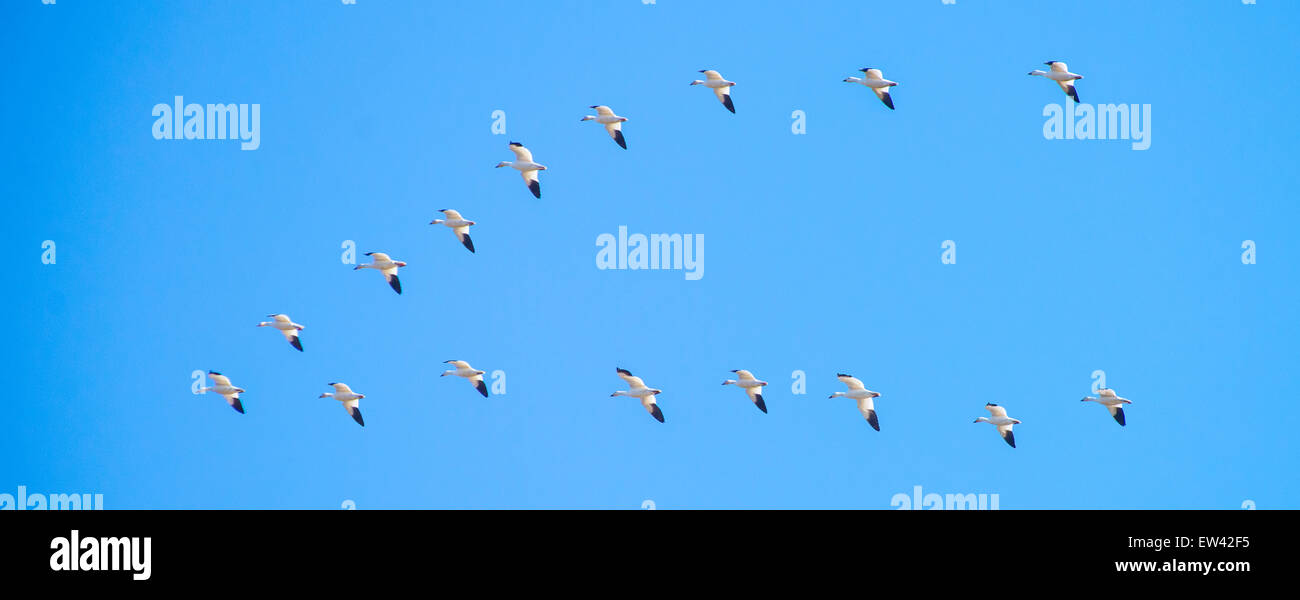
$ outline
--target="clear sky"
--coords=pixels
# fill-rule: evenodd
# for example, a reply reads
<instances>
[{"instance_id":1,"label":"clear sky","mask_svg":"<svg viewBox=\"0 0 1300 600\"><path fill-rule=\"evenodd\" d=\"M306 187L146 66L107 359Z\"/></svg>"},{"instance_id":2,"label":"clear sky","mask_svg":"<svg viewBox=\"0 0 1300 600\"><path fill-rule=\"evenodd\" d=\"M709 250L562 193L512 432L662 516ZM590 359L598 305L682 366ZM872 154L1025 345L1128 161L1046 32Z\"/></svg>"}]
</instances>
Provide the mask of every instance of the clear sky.
<instances>
[{"instance_id":1,"label":"clear sky","mask_svg":"<svg viewBox=\"0 0 1300 600\"><path fill-rule=\"evenodd\" d=\"M7 392L0 436L0 493L103 493L107 508L386 508L466 507L657 508L889 508L894 493L998 493L1001 508L1042 508L1297 508L1297 264L1297 3L1278 0L1167 2L703 2L474 2L340 1L122 2L12 0L2 6L5 145L0 186L11 212L4 225L9 351L0 371ZM1067 101L1055 83L1025 74L1048 60L1068 61L1083 102L1151 105L1151 148L1135 152L1127 140L1045 140L1043 107ZM625 225L629 232L704 235L704 277L691 282L678 270L597 270L595 238ZM153 139L153 106L187 102L260 104L260 148L242 152L237 141ZM399 297L374 273L340 262L344 241L407 261ZM437 377L448 358L506 374L506 394L483 399L462 379ZM191 394L192 371L221 370L247 391L241 416L216 396ZM624 387L614 368L628 368L658 389L666 424L655 423L633 399L608 397ZM882 432L871 431L834 375L851 372L876 391ZM543 165L541 201L507 168L509 140L525 143ZM1095 371L1132 404L1122 429L1089 396ZM1013 450L976 419L991 400L1022 420ZM766 416L722 380L741 367L768 381ZM891 112L864 87L841 81L870 65L898 83ZM430 221L445 207L474 220L475 255ZM626 151L594 124L579 122L598 103L625 115ZM734 116L691 80L708 67L733 80ZM364 429L323 393L337 380L363 393ZM274 331L254 326L274 312L306 325L299 354ZM943 240L955 241L957 264L941 263ZM805 371L807 394L792 394L793 371ZM1242 264L1243 240L1255 241L1256 264ZM506 136L492 133L495 110L505 111ZM54 241L56 264L42 264L43 241ZM806 135L792 134L793 111L803 111Z\"/></svg>"}]
</instances>

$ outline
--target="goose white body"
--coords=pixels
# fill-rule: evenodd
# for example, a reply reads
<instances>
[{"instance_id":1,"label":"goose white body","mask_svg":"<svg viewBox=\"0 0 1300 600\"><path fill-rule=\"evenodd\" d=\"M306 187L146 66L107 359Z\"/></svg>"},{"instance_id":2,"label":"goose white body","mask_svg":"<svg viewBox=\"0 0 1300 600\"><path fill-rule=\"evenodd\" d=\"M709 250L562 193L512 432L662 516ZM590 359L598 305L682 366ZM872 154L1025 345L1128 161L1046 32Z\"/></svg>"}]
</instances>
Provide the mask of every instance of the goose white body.
<instances>
[{"instance_id":1,"label":"goose white body","mask_svg":"<svg viewBox=\"0 0 1300 600\"><path fill-rule=\"evenodd\" d=\"M1077 103L1079 102L1077 90L1073 82L1077 80L1084 79L1082 75L1073 73L1068 70L1068 65L1061 61L1048 61L1043 64L1050 66L1050 71L1034 70L1027 74L1031 76L1040 76L1057 82L1060 88Z\"/></svg>"},{"instance_id":2,"label":"goose white body","mask_svg":"<svg viewBox=\"0 0 1300 600\"><path fill-rule=\"evenodd\" d=\"M892 110L895 108L889 90L890 87L897 86L897 82L892 81L884 78L882 73L879 69L871 68L864 68L859 70L863 73L863 77L849 77L843 80L846 82L856 83L870 88L885 105Z\"/></svg>"},{"instance_id":3,"label":"goose white body","mask_svg":"<svg viewBox=\"0 0 1300 600\"><path fill-rule=\"evenodd\" d=\"M336 391L323 393L318 397L323 398L332 398L341 402L345 410L360 426L364 427L364 423L359 406L359 400L365 398L364 394L353 392L347 384L343 383L328 383Z\"/></svg>"},{"instance_id":4,"label":"goose white body","mask_svg":"<svg viewBox=\"0 0 1300 600\"><path fill-rule=\"evenodd\" d=\"M985 407L990 413L992 417L979 417L973 422L978 423L989 423L995 426L999 434L1007 444L1014 448L1016 447L1014 435L1012 431L1013 425L1022 423L1019 420L1008 417L1006 409L996 404L991 403L987 403Z\"/></svg>"},{"instance_id":5,"label":"goose white body","mask_svg":"<svg viewBox=\"0 0 1300 600\"><path fill-rule=\"evenodd\" d=\"M663 413L657 404L655 397L663 391L662 390L651 388L645 385L642 379L633 375L625 369L619 368L616 371L619 377L628 383L629 389L612 392L611 397L621 396L639 398L644 409L654 418L662 424L664 421Z\"/></svg>"},{"instance_id":6,"label":"goose white body","mask_svg":"<svg viewBox=\"0 0 1300 600\"><path fill-rule=\"evenodd\" d=\"M271 327L278 330L295 349L303 351L299 337L298 332L305 328L301 325L293 322L288 315L282 314L267 315L275 320L267 322L259 322L257 327Z\"/></svg>"},{"instance_id":7,"label":"goose white body","mask_svg":"<svg viewBox=\"0 0 1300 600\"><path fill-rule=\"evenodd\" d=\"M398 268L407 266L406 262L392 260L386 253L378 252L369 252L364 255L371 257L373 263L354 266L354 270L365 269L373 269L378 270L382 273L392 289L398 294L402 293L400 281L398 274Z\"/></svg>"},{"instance_id":8,"label":"goose white body","mask_svg":"<svg viewBox=\"0 0 1300 600\"><path fill-rule=\"evenodd\" d=\"M510 142L509 147L516 157L516 161L502 161L497 164L496 168L509 167L519 171L527 186L536 198L541 198L540 182L538 176L539 171L547 170L546 166L534 161L531 151L518 142Z\"/></svg>"},{"instance_id":9,"label":"goose white body","mask_svg":"<svg viewBox=\"0 0 1300 600\"><path fill-rule=\"evenodd\" d=\"M230 379L226 376L220 373L210 370L207 374L212 381L214 385L209 387L203 387L199 389L200 393L212 392L222 396L230 406L241 414L245 413L239 396L246 391L232 384Z\"/></svg>"},{"instance_id":10,"label":"goose white body","mask_svg":"<svg viewBox=\"0 0 1300 600\"><path fill-rule=\"evenodd\" d=\"M468 380L482 396L488 397L489 393L483 377L485 371L474 369L468 362L461 360L449 360L444 362L451 365L456 368L445 371L439 376L446 376L450 375L464 378Z\"/></svg>"},{"instance_id":11,"label":"goose white body","mask_svg":"<svg viewBox=\"0 0 1300 600\"><path fill-rule=\"evenodd\" d=\"M734 385L743 389L748 397L763 413L767 413L764 399L762 395L762 388L769 383L759 380L750 372L746 370L732 370L737 376L736 380L725 380L722 385Z\"/></svg>"},{"instance_id":12,"label":"goose white body","mask_svg":"<svg viewBox=\"0 0 1300 600\"><path fill-rule=\"evenodd\" d=\"M627 118L616 115L610 107L601 105L594 105L589 108L597 110L597 115L593 116L589 115L582 118L581 121L593 121L603 124L610 137L621 147L627 149L625 139L622 133L622 123L627 121Z\"/></svg>"},{"instance_id":13,"label":"goose white body","mask_svg":"<svg viewBox=\"0 0 1300 600\"><path fill-rule=\"evenodd\" d=\"M706 80L694 80L689 85L702 85L713 90L717 98L730 112L735 113L734 105L731 99L730 90L737 83L727 80L721 76L719 72L715 70L702 70L698 72L705 74Z\"/></svg>"},{"instance_id":14,"label":"goose white body","mask_svg":"<svg viewBox=\"0 0 1300 600\"><path fill-rule=\"evenodd\" d=\"M443 209L438 212L442 212L447 219L436 219L430 222L431 225L440 224L452 229L454 234L457 238L471 253L475 252L473 242L469 234L469 227L476 225L476 222L464 219L458 211L451 209Z\"/></svg>"},{"instance_id":15,"label":"goose white body","mask_svg":"<svg viewBox=\"0 0 1300 600\"><path fill-rule=\"evenodd\" d=\"M1098 397L1084 397L1081 401L1088 402L1095 402L1106 407L1109 413L1119 425L1126 426L1126 416L1122 407L1124 404L1133 404L1130 400L1117 396L1114 391L1106 388L1099 389L1099 393Z\"/></svg>"},{"instance_id":16,"label":"goose white body","mask_svg":"<svg viewBox=\"0 0 1300 600\"><path fill-rule=\"evenodd\" d=\"M828 398L845 397L855 399L860 412L874 430L880 431L878 416L874 408L874 398L879 397L879 393L866 389L862 381L850 375L837 373L837 378L848 387L848 392L833 392Z\"/></svg>"}]
</instances>

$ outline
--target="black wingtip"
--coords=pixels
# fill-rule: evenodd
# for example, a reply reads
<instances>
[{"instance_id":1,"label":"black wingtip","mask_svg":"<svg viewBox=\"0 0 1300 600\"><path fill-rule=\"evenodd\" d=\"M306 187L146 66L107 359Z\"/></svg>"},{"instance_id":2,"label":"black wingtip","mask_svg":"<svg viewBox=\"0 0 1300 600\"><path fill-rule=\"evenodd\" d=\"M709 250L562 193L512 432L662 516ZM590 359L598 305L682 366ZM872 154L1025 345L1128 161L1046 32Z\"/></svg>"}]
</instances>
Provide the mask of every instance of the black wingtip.
<instances>
[{"instance_id":1,"label":"black wingtip","mask_svg":"<svg viewBox=\"0 0 1300 600\"><path fill-rule=\"evenodd\" d=\"M651 404L651 413L653 417L660 423L664 423L664 417L662 412L657 404Z\"/></svg>"},{"instance_id":2,"label":"black wingtip","mask_svg":"<svg viewBox=\"0 0 1300 600\"><path fill-rule=\"evenodd\" d=\"M621 374L629 376L633 376L632 375L628 370L621 368L616 368L617 372Z\"/></svg>"},{"instance_id":3,"label":"black wingtip","mask_svg":"<svg viewBox=\"0 0 1300 600\"><path fill-rule=\"evenodd\" d=\"M528 187L534 196L539 199L541 198L541 194L540 183L534 180L529 182Z\"/></svg>"},{"instance_id":4,"label":"black wingtip","mask_svg":"<svg viewBox=\"0 0 1300 600\"><path fill-rule=\"evenodd\" d=\"M755 404L758 408L760 410L765 414L768 412L765 404L764 400L760 394L755 397Z\"/></svg>"},{"instance_id":5,"label":"black wingtip","mask_svg":"<svg viewBox=\"0 0 1300 600\"><path fill-rule=\"evenodd\" d=\"M1114 415L1115 420L1122 426L1126 426L1126 421L1125 414L1122 407L1116 407L1116 411Z\"/></svg>"},{"instance_id":6,"label":"black wingtip","mask_svg":"<svg viewBox=\"0 0 1300 600\"><path fill-rule=\"evenodd\" d=\"M482 396L486 397L490 396L489 395L488 389L484 381L481 380L476 382L475 387Z\"/></svg>"},{"instance_id":7,"label":"black wingtip","mask_svg":"<svg viewBox=\"0 0 1300 600\"><path fill-rule=\"evenodd\" d=\"M399 277L396 275L392 275L389 281L390 285L395 292L400 295L402 291Z\"/></svg>"},{"instance_id":8,"label":"black wingtip","mask_svg":"<svg viewBox=\"0 0 1300 600\"><path fill-rule=\"evenodd\" d=\"M1004 439L1012 448L1016 448L1015 440L1013 432L1008 431L1004 438Z\"/></svg>"},{"instance_id":9,"label":"black wingtip","mask_svg":"<svg viewBox=\"0 0 1300 600\"><path fill-rule=\"evenodd\" d=\"M1069 89L1068 94L1076 103L1080 102L1076 87L1074 85L1070 85L1068 89Z\"/></svg>"},{"instance_id":10,"label":"black wingtip","mask_svg":"<svg viewBox=\"0 0 1300 600\"><path fill-rule=\"evenodd\" d=\"M291 346L295 348L299 351L303 351L303 348L301 344L300 340L298 336L294 336L290 341Z\"/></svg>"},{"instance_id":11,"label":"black wingtip","mask_svg":"<svg viewBox=\"0 0 1300 600\"><path fill-rule=\"evenodd\" d=\"M358 407L353 409L354 410L349 411L354 420L361 426L365 425L361 412Z\"/></svg>"},{"instance_id":12,"label":"black wingtip","mask_svg":"<svg viewBox=\"0 0 1300 600\"><path fill-rule=\"evenodd\" d=\"M871 427L877 431L880 431L879 423L876 411L873 410L868 412L867 420Z\"/></svg>"},{"instance_id":13,"label":"black wingtip","mask_svg":"<svg viewBox=\"0 0 1300 600\"><path fill-rule=\"evenodd\" d=\"M734 114L736 112L733 103L729 94L724 94L723 99L723 104L730 112Z\"/></svg>"},{"instance_id":14,"label":"black wingtip","mask_svg":"<svg viewBox=\"0 0 1300 600\"><path fill-rule=\"evenodd\" d=\"M233 401L232 406L235 410L241 414L244 414L245 412L241 402L239 398L235 398Z\"/></svg>"},{"instance_id":15,"label":"black wingtip","mask_svg":"<svg viewBox=\"0 0 1300 600\"><path fill-rule=\"evenodd\" d=\"M882 101L889 109L894 110L895 108L894 104L893 104L891 95L887 92L884 92L881 97Z\"/></svg>"},{"instance_id":16,"label":"black wingtip","mask_svg":"<svg viewBox=\"0 0 1300 600\"><path fill-rule=\"evenodd\" d=\"M471 253L475 253L475 249L471 238L468 234L464 234L462 242L463 244Z\"/></svg>"},{"instance_id":17,"label":"black wingtip","mask_svg":"<svg viewBox=\"0 0 1300 600\"><path fill-rule=\"evenodd\" d=\"M618 145L624 149L628 149L627 148L624 137L620 129L614 132L614 140Z\"/></svg>"}]
</instances>

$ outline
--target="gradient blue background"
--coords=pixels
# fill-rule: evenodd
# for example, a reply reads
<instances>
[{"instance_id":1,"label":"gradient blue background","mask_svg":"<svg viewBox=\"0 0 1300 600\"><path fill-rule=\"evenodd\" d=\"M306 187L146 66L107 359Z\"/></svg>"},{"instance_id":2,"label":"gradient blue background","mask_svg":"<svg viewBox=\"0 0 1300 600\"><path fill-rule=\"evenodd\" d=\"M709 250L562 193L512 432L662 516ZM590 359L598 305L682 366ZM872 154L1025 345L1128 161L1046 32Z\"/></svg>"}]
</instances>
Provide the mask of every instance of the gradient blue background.
<instances>
[{"instance_id":1,"label":"gradient blue background","mask_svg":"<svg viewBox=\"0 0 1300 600\"><path fill-rule=\"evenodd\" d=\"M507 2L110 2L28 0L3 4L4 144L0 190L12 212L4 221L7 340L0 442L0 492L103 492L107 508L357 507L642 507L888 507L894 493L999 493L1001 508L1219 508L1300 506L1297 460L1297 162L1296 2L974 2ZM1024 74L1052 58L1069 62L1084 102L1151 104L1152 148L1133 152L1128 141L1044 140L1042 107L1066 100L1055 84ZM631 231L704 234L705 278L687 282L680 271L597 271L595 238L623 224ZM191 103L261 103L261 149L241 152L236 141L154 141L152 107L179 94ZM339 261L343 239L406 261L403 296ZM451 357L507 372L507 395L483 399L463 380L437 377ZM542 200L532 198L514 171L493 169L511 139L525 143L545 165ZM611 398L620 365L661 389L667 424L654 423L633 399ZM881 433L869 429L850 399L827 400L842 370L880 392ZM241 416L217 397L190 394L193 370L221 370L247 391ZM1122 429L1097 405L1080 403L1097 368L1132 405ZM895 81L896 112L842 78L874 65ZM599 102L626 116L627 152L580 118ZM474 256L430 220L448 206L477 221ZM991 400L1021 420L1014 451L975 418ZM722 380L740 367L768 380L766 416ZM706 90L686 86L705 67L738 82L732 116ZM366 394L363 429L320 392L339 380ZM279 311L306 325L301 355L257 321ZM944 239L958 242L958 265L939 263ZM808 395L791 395L791 371L807 372ZM508 136L491 134L491 111L506 111ZM1258 265L1241 264L1241 242L1258 243ZM807 135L791 135L792 110L806 111ZM57 265L40 264L44 239L57 242Z\"/></svg>"}]
</instances>

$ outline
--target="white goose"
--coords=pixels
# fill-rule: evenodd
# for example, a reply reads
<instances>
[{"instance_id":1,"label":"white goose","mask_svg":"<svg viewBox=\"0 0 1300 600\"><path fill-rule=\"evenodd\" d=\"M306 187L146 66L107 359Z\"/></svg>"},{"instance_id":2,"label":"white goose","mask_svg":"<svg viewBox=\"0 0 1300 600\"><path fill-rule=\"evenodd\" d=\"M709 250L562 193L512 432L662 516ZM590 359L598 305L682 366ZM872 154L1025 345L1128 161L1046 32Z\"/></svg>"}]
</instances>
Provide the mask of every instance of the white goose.
<instances>
[{"instance_id":1,"label":"white goose","mask_svg":"<svg viewBox=\"0 0 1300 600\"><path fill-rule=\"evenodd\" d=\"M1101 388L1098 393L1098 397L1084 397L1082 401L1089 401L1096 402L1105 406L1115 421L1122 426L1126 426L1125 414L1121 405L1133 403L1130 400L1117 396L1113 390L1105 388Z\"/></svg>"},{"instance_id":2,"label":"white goose","mask_svg":"<svg viewBox=\"0 0 1300 600\"><path fill-rule=\"evenodd\" d=\"M297 323L292 322L289 316L284 314L272 314L267 316L274 319L274 321L268 322L259 322L257 326L262 327L268 326L273 327L283 334L290 344L299 351L304 351L297 332L305 328Z\"/></svg>"},{"instance_id":3,"label":"white goose","mask_svg":"<svg viewBox=\"0 0 1300 600\"><path fill-rule=\"evenodd\" d=\"M878 419L874 406L873 399L882 395L876 392L866 389L862 381L850 375L844 374L837 374L837 378L847 386L849 391L845 392L835 392L828 398L845 397L856 399L859 410L867 421L876 431L880 430Z\"/></svg>"},{"instance_id":4,"label":"white goose","mask_svg":"<svg viewBox=\"0 0 1300 600\"><path fill-rule=\"evenodd\" d=\"M213 392L223 396L229 405L241 414L245 414L239 396L246 391L241 388L233 386L229 378L218 372L209 370L207 374L212 380L215 385L210 387L202 387L199 391L200 393Z\"/></svg>"},{"instance_id":5,"label":"white goose","mask_svg":"<svg viewBox=\"0 0 1300 600\"><path fill-rule=\"evenodd\" d=\"M601 105L594 105L590 107L598 112L596 116L584 116L580 121L586 121L593 120L604 125L608 133L618 145L624 149L627 148L621 129L621 124L629 119L617 116L610 107Z\"/></svg>"},{"instance_id":6,"label":"white goose","mask_svg":"<svg viewBox=\"0 0 1300 600\"><path fill-rule=\"evenodd\" d=\"M634 376L628 371L617 367L618 376L628 383L630 389L626 391L617 391L611 394L611 397L623 396L639 398L643 406L652 417L661 423L665 422L663 414L657 405L655 396L660 394L662 390L647 387L641 378Z\"/></svg>"},{"instance_id":7,"label":"white goose","mask_svg":"<svg viewBox=\"0 0 1300 600\"><path fill-rule=\"evenodd\" d=\"M1034 70L1028 73L1028 75L1035 76L1041 76L1056 81L1063 91L1077 103L1079 102L1077 90L1073 82L1077 80L1083 79L1083 76L1069 72L1067 63L1059 61L1048 61L1043 64L1050 66L1050 72L1046 72L1041 70Z\"/></svg>"},{"instance_id":8,"label":"white goose","mask_svg":"<svg viewBox=\"0 0 1300 600\"><path fill-rule=\"evenodd\" d=\"M461 215L458 211L451 209L443 209L438 211L444 214L447 219L436 219L430 222L431 225L442 224L452 229L457 238L472 253L476 252L471 238L469 234L469 227L475 225L476 222L463 219Z\"/></svg>"},{"instance_id":9,"label":"white goose","mask_svg":"<svg viewBox=\"0 0 1300 600\"><path fill-rule=\"evenodd\" d=\"M347 412L358 424L364 427L364 421L358 403L359 399L365 398L364 394L354 393L346 383L329 383L336 391L323 393L318 397L323 398L330 397L340 401Z\"/></svg>"},{"instance_id":10,"label":"white goose","mask_svg":"<svg viewBox=\"0 0 1300 600\"><path fill-rule=\"evenodd\" d=\"M858 83L870 88L885 105L892 110L895 108L889 90L890 87L897 86L897 83L884 78L881 70L873 68L864 68L859 70L864 73L864 77L849 77L843 80L846 82Z\"/></svg>"},{"instance_id":11,"label":"white goose","mask_svg":"<svg viewBox=\"0 0 1300 600\"><path fill-rule=\"evenodd\" d=\"M716 70L702 70L698 72L705 74L707 80L694 80L689 85L704 85L713 90L718 99L730 112L735 113L734 106L730 94L730 89L737 83L726 80Z\"/></svg>"},{"instance_id":12,"label":"white goose","mask_svg":"<svg viewBox=\"0 0 1300 600\"><path fill-rule=\"evenodd\" d=\"M398 275L398 268L407 266L407 263L400 261L393 261L387 254L380 252L369 252L364 255L372 258L372 264L363 264L355 266L353 270L364 269L375 269L382 272L386 280L395 292L400 295L402 293L400 281Z\"/></svg>"},{"instance_id":13,"label":"white goose","mask_svg":"<svg viewBox=\"0 0 1300 600\"><path fill-rule=\"evenodd\" d=\"M987 403L985 407L991 414L993 418L979 417L973 422L978 423L985 422L995 425L999 434L1012 448L1016 448L1015 439L1012 430L1013 425L1022 423L1021 421L1008 417L1005 408L993 403Z\"/></svg>"},{"instance_id":14,"label":"white goose","mask_svg":"<svg viewBox=\"0 0 1300 600\"><path fill-rule=\"evenodd\" d=\"M767 410L762 395L762 388L767 385L767 382L758 380L748 370L732 370L731 372L737 374L737 380L725 380L721 385L735 385L743 389L752 402L756 405L759 410L766 414Z\"/></svg>"},{"instance_id":15,"label":"white goose","mask_svg":"<svg viewBox=\"0 0 1300 600\"><path fill-rule=\"evenodd\" d=\"M520 143L510 142L509 147L516 157L516 161L502 161L497 164L495 168L506 167L511 167L519 171L529 189L536 198L541 198L541 189L537 171L547 170L547 167L533 161L532 153Z\"/></svg>"},{"instance_id":16,"label":"white goose","mask_svg":"<svg viewBox=\"0 0 1300 600\"><path fill-rule=\"evenodd\" d=\"M456 369L444 371L440 376L454 375L468 379L481 395L485 397L489 396L488 390L483 377L485 371L474 369L468 362L460 360L449 360L443 362L453 365Z\"/></svg>"}]
</instances>

